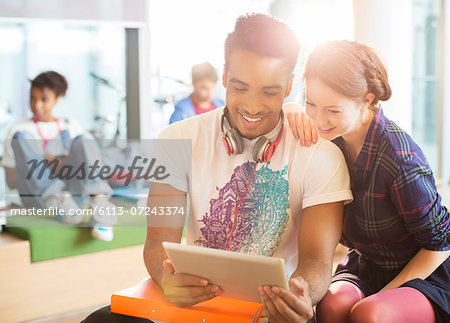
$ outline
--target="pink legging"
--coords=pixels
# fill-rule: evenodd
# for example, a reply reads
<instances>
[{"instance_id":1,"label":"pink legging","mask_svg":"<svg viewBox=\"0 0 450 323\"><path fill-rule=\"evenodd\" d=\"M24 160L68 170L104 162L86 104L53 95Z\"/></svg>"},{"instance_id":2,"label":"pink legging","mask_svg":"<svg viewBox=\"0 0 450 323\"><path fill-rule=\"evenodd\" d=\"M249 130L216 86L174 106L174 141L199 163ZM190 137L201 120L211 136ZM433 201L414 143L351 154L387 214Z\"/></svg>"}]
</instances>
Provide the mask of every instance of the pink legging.
<instances>
[{"instance_id":1,"label":"pink legging","mask_svg":"<svg viewBox=\"0 0 450 323\"><path fill-rule=\"evenodd\" d=\"M340 323L343 322L362 322L366 323L377 322L394 322L398 323L407 322L412 323L416 322L425 323L430 323L435 322L435 317L433 308L427 297L417 290L409 287L403 287L378 293L368 297L365 297L361 290L353 284L348 282L340 281L332 284L327 293L317 307L317 318L319 323L326 322Z\"/></svg>"}]
</instances>

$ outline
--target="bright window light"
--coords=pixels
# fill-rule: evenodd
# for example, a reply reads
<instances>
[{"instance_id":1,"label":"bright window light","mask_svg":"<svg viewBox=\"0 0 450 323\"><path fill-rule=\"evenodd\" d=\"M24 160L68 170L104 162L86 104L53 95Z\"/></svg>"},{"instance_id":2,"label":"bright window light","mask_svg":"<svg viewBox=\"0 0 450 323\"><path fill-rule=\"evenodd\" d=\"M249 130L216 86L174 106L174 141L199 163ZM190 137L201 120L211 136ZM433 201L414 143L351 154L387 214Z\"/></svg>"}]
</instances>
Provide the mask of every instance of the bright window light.
<instances>
[{"instance_id":1,"label":"bright window light","mask_svg":"<svg viewBox=\"0 0 450 323\"><path fill-rule=\"evenodd\" d=\"M292 26L298 35L301 46L310 48L317 44L327 40L340 39L353 39L352 0L328 1L307 1L299 1L296 7L293 15L296 19L291 22Z\"/></svg>"}]
</instances>

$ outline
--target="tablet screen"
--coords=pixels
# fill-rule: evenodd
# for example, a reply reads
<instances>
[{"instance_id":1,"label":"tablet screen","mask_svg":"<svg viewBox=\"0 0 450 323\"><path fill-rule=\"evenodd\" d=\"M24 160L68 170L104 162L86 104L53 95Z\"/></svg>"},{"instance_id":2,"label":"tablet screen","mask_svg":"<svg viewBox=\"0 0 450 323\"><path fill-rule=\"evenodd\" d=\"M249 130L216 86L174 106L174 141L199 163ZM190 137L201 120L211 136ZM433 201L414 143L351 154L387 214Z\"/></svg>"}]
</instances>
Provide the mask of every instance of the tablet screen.
<instances>
[{"instance_id":1,"label":"tablet screen","mask_svg":"<svg viewBox=\"0 0 450 323\"><path fill-rule=\"evenodd\" d=\"M258 286L267 285L276 285L288 289L288 279L286 275L284 260L280 258L276 258L256 255L251 255L235 252L207 248L195 246L182 245L177 243L162 242L166 252L174 267L176 273L181 273L195 275L207 279L211 284L215 284L221 287L223 291L222 296L260 303L260 295L258 290Z\"/></svg>"}]
</instances>

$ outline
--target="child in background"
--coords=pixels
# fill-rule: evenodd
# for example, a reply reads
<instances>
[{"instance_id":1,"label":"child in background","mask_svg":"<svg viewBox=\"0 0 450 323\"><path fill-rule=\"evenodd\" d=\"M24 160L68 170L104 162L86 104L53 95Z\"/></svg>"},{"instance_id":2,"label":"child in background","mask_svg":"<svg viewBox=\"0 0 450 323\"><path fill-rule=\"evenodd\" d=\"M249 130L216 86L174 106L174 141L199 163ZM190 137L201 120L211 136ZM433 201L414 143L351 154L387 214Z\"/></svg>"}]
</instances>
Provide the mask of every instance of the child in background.
<instances>
[{"instance_id":1,"label":"child in background","mask_svg":"<svg viewBox=\"0 0 450 323\"><path fill-rule=\"evenodd\" d=\"M91 220L93 226L91 232L93 237L110 242L113 238L113 230L111 226L116 220L115 216L105 216L104 213L110 214L115 207L109 200L112 190L108 183L97 178L91 179L86 176L81 179L75 177L69 180L63 180L55 176L51 176L52 167L46 167L42 175L41 167L31 172L32 160L43 161L58 165L57 170L64 165L71 165L76 169L84 162L87 167L100 160L100 151L95 141L91 135L82 132L81 127L73 120L61 119L53 115L53 110L61 98L67 92L68 84L63 75L53 71L48 71L40 74L31 82L30 97L30 107L33 114L33 118L20 121L11 128L6 138L4 148L4 155L0 165L5 167L7 184L10 189L18 189L22 201L25 207L48 208L52 207L60 210L57 215L58 219L64 223L75 226L83 221L83 216L71 193L91 198L91 208L96 211ZM102 209L109 208L109 212L98 212ZM27 178L30 172L32 176ZM90 173L87 168L86 174Z\"/></svg>"}]
</instances>

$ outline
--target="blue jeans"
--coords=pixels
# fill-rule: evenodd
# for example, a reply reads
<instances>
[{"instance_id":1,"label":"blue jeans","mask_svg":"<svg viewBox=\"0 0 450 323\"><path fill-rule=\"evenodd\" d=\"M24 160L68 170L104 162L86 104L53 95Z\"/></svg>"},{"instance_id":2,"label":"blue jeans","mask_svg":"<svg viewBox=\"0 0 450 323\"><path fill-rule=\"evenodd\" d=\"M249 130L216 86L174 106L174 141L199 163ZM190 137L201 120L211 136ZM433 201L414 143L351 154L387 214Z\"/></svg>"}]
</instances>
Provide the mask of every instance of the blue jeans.
<instances>
[{"instance_id":1,"label":"blue jeans","mask_svg":"<svg viewBox=\"0 0 450 323\"><path fill-rule=\"evenodd\" d=\"M74 195L85 197L89 195L101 194L112 195L112 190L107 182L98 178L89 178L87 175L90 171L88 167L98 161L100 164L101 158L100 150L96 142L90 134L86 134L80 135L72 139L68 131L63 129L59 138L54 139L48 143L48 146L62 146L62 149L69 152L64 165L72 166L74 170L84 166L86 176L80 179L76 176L70 179L61 179L52 175L49 167L42 167L31 172L33 160L40 162L44 159L44 152L41 141L34 138L29 132L25 131L15 133L11 142L12 148L15 154L17 187L19 192L20 197L25 207L45 208L45 199L58 194L65 190L69 191ZM98 175L98 169L93 174Z\"/></svg>"}]
</instances>

